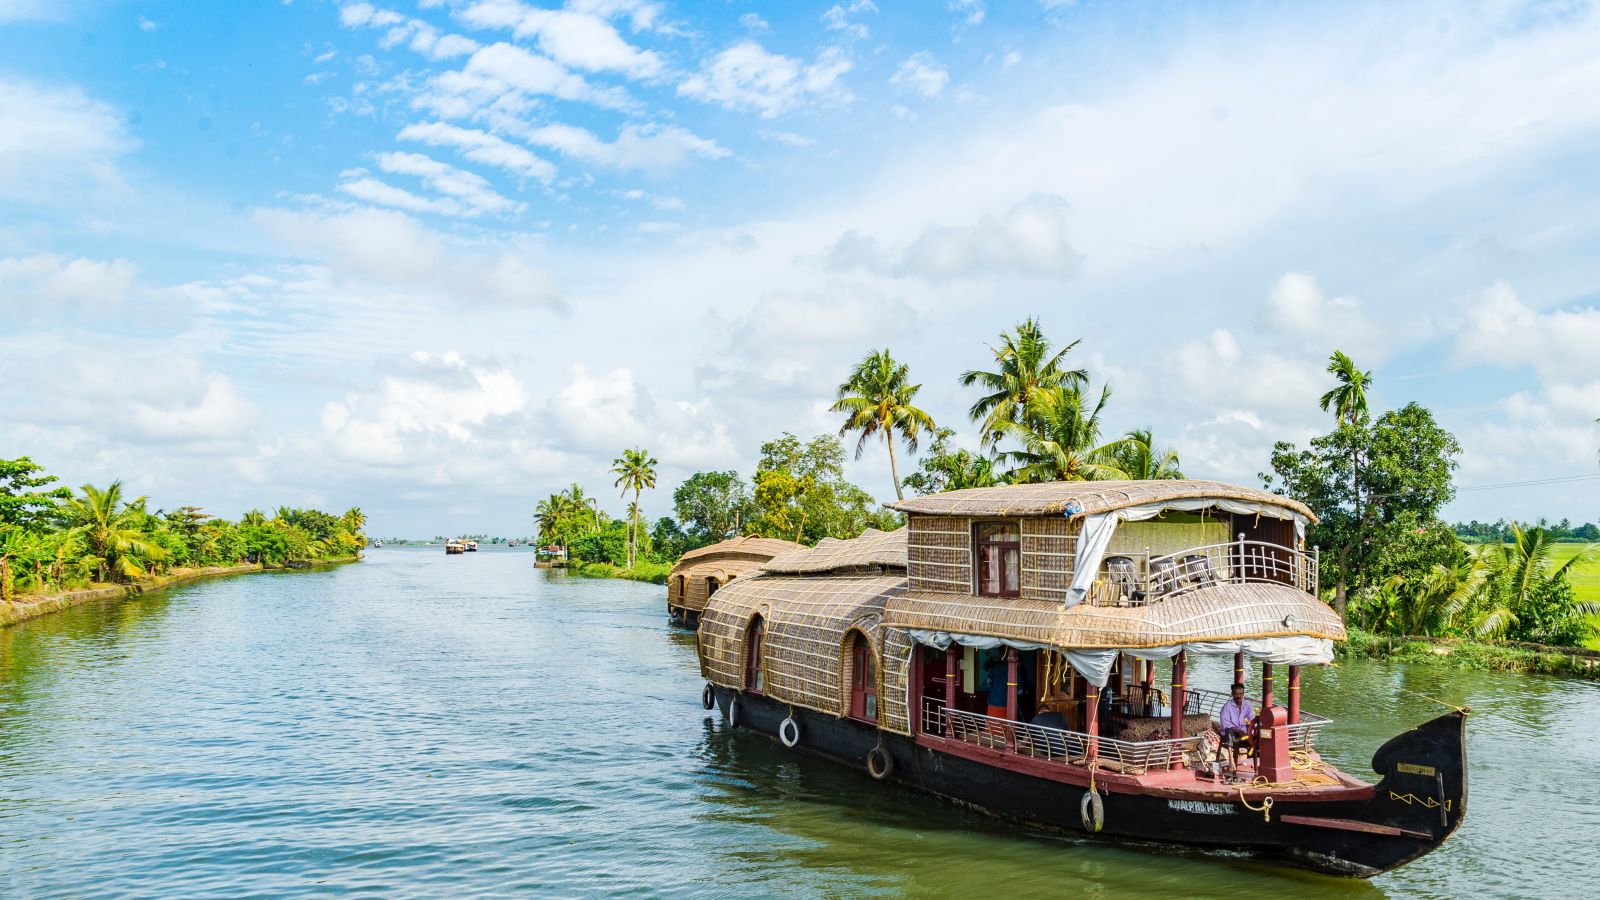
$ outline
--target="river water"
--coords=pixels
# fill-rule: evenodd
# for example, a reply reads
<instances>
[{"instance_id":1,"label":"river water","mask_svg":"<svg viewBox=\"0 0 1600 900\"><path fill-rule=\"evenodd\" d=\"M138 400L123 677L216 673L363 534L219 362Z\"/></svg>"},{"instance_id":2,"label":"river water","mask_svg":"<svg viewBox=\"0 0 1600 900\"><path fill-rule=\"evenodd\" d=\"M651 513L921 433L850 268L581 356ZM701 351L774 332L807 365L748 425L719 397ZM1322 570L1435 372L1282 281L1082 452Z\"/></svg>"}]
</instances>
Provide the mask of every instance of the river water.
<instances>
[{"instance_id":1,"label":"river water","mask_svg":"<svg viewBox=\"0 0 1600 900\"><path fill-rule=\"evenodd\" d=\"M1305 707L1335 717L1322 745L1345 770L1367 775L1371 751L1388 736L1440 709L1400 688L1472 706L1470 812L1460 833L1435 854L1372 882L1337 879L1239 858L1164 851L1031 833L817 760L797 758L704 712L692 635L666 627L662 587L574 578L532 567L531 553L501 549L447 558L438 548L373 550L365 562L324 571L236 576L116 603L96 603L0 631L0 894L7 897L307 895L458 896L471 894L807 896L1097 897L1208 896L1600 896L1600 685L1577 681L1352 662L1306 675ZM1191 684L1223 687L1230 661L1205 660Z\"/></svg>"}]
</instances>

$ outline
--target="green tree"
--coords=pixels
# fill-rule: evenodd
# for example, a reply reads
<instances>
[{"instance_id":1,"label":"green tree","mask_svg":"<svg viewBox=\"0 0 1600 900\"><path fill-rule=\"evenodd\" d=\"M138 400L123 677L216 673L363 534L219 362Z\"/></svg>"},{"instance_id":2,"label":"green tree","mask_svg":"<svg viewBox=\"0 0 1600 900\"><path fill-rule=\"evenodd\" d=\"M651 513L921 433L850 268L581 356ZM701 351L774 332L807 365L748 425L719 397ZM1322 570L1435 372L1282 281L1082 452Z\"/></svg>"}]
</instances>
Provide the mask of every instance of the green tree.
<instances>
[{"instance_id":1,"label":"green tree","mask_svg":"<svg viewBox=\"0 0 1600 900\"><path fill-rule=\"evenodd\" d=\"M1304 501L1320 519L1308 532L1308 541L1323 550L1320 571L1324 586L1334 589L1334 607L1343 615L1352 591L1374 588L1404 568L1422 572L1436 564L1453 565L1458 560L1459 542L1437 513L1454 495L1453 474L1461 448L1451 433L1439 426L1428 409L1414 403L1382 414L1376 421L1339 422L1333 432L1313 439L1304 451L1287 442L1276 443L1271 458L1272 473L1261 476L1268 488ZM1365 460L1358 469L1355 459Z\"/></svg>"},{"instance_id":2,"label":"green tree","mask_svg":"<svg viewBox=\"0 0 1600 900\"><path fill-rule=\"evenodd\" d=\"M64 487L49 488L57 479L53 476L42 474L43 469L26 456L13 459L0 459L0 525L11 525L30 530L47 530L55 524L61 503L71 497L71 491Z\"/></svg>"},{"instance_id":3,"label":"green tree","mask_svg":"<svg viewBox=\"0 0 1600 900\"><path fill-rule=\"evenodd\" d=\"M1081 388L1088 383L1086 370L1065 368L1065 356L1080 343L1075 340L1054 353L1036 318L1029 318L1009 332L1001 333L999 347L990 347L995 363L995 371L970 370L959 376L962 386L978 385L987 392L968 411L974 421L981 421L981 441L984 448L992 447L1007 431L1006 425L1027 427L1034 419L1034 407L1045 395L1062 388Z\"/></svg>"},{"instance_id":4,"label":"green tree","mask_svg":"<svg viewBox=\"0 0 1600 900\"><path fill-rule=\"evenodd\" d=\"M1129 479L1140 480L1183 479L1178 452L1170 447L1157 448L1151 428L1129 430L1122 442L1111 453L1117 465Z\"/></svg>"},{"instance_id":5,"label":"green tree","mask_svg":"<svg viewBox=\"0 0 1600 900\"><path fill-rule=\"evenodd\" d=\"M869 494L844 480L845 451L834 435L820 435L804 443L788 432L762 445L755 480L755 501L759 514L746 531L812 544L824 537L845 538L855 537L867 528L893 529L901 522L896 515L880 508Z\"/></svg>"},{"instance_id":6,"label":"green tree","mask_svg":"<svg viewBox=\"0 0 1600 900\"><path fill-rule=\"evenodd\" d=\"M932 417L912 403L921 386L910 383L908 367L895 361L887 349L871 352L858 364L838 389L836 401L829 410L844 413L846 418L839 432L841 437L852 432L859 434L854 457L859 459L871 437L881 436L887 449L896 498L902 499L903 495L894 448L896 435L902 440L910 454L917 452L919 435L925 431L932 432L935 428Z\"/></svg>"},{"instance_id":7,"label":"green tree","mask_svg":"<svg viewBox=\"0 0 1600 900\"><path fill-rule=\"evenodd\" d=\"M1031 421L1026 425L1013 422L1001 422L1001 432L1020 445L1020 449L1001 453L1000 457L1015 464L1011 479L1020 483L1033 482L1126 479L1128 474L1120 467L1118 457L1128 441L1124 438L1100 444L1100 418L1110 395L1109 387L1103 388L1096 402L1091 405L1076 386L1048 390L1036 397L1031 406Z\"/></svg>"},{"instance_id":8,"label":"green tree","mask_svg":"<svg viewBox=\"0 0 1600 900\"><path fill-rule=\"evenodd\" d=\"M1359 370L1350 358L1341 351L1335 350L1329 359L1328 373L1334 375L1339 384L1321 397L1319 403L1322 410L1333 412L1336 422L1358 427L1367 421L1369 412L1366 393L1372 382L1371 373ZM1351 453L1352 483L1358 485L1360 478L1360 465L1359 448L1353 446ZM1359 487L1355 487L1353 494L1357 517L1359 517L1361 501Z\"/></svg>"},{"instance_id":9,"label":"green tree","mask_svg":"<svg viewBox=\"0 0 1600 900\"><path fill-rule=\"evenodd\" d=\"M615 459L611 472L617 476L613 486L620 489L624 497L631 490L634 495L633 506L630 510L629 521L627 567L633 568L636 560L638 543L638 503L643 489L655 487L657 476L656 467L658 461L641 448L625 450L622 456Z\"/></svg>"},{"instance_id":10,"label":"green tree","mask_svg":"<svg viewBox=\"0 0 1600 900\"><path fill-rule=\"evenodd\" d=\"M697 546L727 539L739 533L744 523L751 521L756 516L756 508L748 487L734 470L715 472L696 472L674 489L674 511L677 522L684 526L691 541Z\"/></svg>"},{"instance_id":11,"label":"green tree","mask_svg":"<svg viewBox=\"0 0 1600 900\"><path fill-rule=\"evenodd\" d=\"M144 563L166 559L167 552L137 527L144 517L142 498L126 505L122 499L122 482L114 481L104 491L88 484L80 488L81 494L67 499L62 508L65 523L69 531L81 537L88 554L97 559L97 570L102 580L107 576L125 580L145 574Z\"/></svg>"},{"instance_id":12,"label":"green tree","mask_svg":"<svg viewBox=\"0 0 1600 900\"><path fill-rule=\"evenodd\" d=\"M995 460L991 457L952 447L955 433L952 429L942 428L937 430L927 452L920 458L918 471L907 476L902 483L919 495L925 495L968 488L993 486L1001 483L1001 478L995 470Z\"/></svg>"}]
</instances>

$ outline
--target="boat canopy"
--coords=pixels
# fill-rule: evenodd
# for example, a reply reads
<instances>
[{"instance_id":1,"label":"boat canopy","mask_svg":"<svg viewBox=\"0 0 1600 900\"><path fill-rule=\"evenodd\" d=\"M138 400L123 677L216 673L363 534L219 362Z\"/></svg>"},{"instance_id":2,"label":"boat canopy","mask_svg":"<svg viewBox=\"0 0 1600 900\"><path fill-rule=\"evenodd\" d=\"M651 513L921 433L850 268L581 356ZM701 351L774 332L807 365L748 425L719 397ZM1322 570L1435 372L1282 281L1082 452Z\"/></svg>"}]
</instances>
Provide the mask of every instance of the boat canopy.
<instances>
[{"instance_id":1,"label":"boat canopy","mask_svg":"<svg viewBox=\"0 0 1600 900\"><path fill-rule=\"evenodd\" d=\"M708 558L732 556L754 556L768 559L794 550L803 549L802 545L786 540L753 536L746 536L726 540L695 549L683 554L678 563L681 566Z\"/></svg>"},{"instance_id":2,"label":"boat canopy","mask_svg":"<svg viewBox=\"0 0 1600 900\"><path fill-rule=\"evenodd\" d=\"M1166 658L1184 650L1208 655L1241 652L1262 660L1295 665L1330 663L1333 641L1346 639L1345 628L1336 613L1321 601L1291 586L1267 583L1221 584L1199 588L1159 603L1137 607L1107 607L1082 604L1068 608L1055 601L1020 598L994 598L930 592L907 592L887 600L882 620L886 627L907 629L917 642L942 647L954 640L965 646L1012 646L1022 649L1055 649L1065 651L1076 669L1101 687L1118 652L1145 658Z\"/></svg>"},{"instance_id":3,"label":"boat canopy","mask_svg":"<svg viewBox=\"0 0 1600 900\"><path fill-rule=\"evenodd\" d=\"M887 505L891 508L914 515L984 517L1039 516L1064 516L1076 518L1152 505L1157 509L1192 510L1215 507L1231 512L1259 514L1314 523L1317 519L1307 506L1291 498L1271 492L1214 481L1166 479L1062 482L973 488L907 499Z\"/></svg>"},{"instance_id":4,"label":"boat canopy","mask_svg":"<svg viewBox=\"0 0 1600 900\"><path fill-rule=\"evenodd\" d=\"M887 532L869 528L857 538L846 540L825 538L812 548L801 548L775 557L762 566L763 571L772 574L815 574L866 569L905 569L907 564L907 529L902 528Z\"/></svg>"},{"instance_id":5,"label":"boat canopy","mask_svg":"<svg viewBox=\"0 0 1600 900\"><path fill-rule=\"evenodd\" d=\"M714 594L702 615L698 633L702 673L710 683L744 689L750 652L747 642L753 621L759 616L764 633L765 652L760 655L764 694L778 701L840 717L849 709L845 661L851 650L850 632L860 631L879 657L884 637L881 621L885 602L905 591L907 582L902 572L889 575L831 575L827 577L764 575L736 580ZM903 671L880 673L885 724L906 732L906 692Z\"/></svg>"}]
</instances>

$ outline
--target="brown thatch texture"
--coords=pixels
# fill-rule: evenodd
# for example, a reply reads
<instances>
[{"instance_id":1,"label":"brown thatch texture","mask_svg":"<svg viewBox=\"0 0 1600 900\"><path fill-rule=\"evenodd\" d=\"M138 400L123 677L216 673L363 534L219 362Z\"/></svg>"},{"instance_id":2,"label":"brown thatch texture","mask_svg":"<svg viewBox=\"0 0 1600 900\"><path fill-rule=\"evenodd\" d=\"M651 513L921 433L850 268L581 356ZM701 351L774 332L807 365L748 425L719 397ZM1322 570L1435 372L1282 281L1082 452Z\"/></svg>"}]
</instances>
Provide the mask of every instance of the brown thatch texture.
<instances>
[{"instance_id":1,"label":"brown thatch texture","mask_svg":"<svg viewBox=\"0 0 1600 900\"><path fill-rule=\"evenodd\" d=\"M1298 512L1312 521L1317 520L1308 507L1293 499L1261 490L1212 481L1173 480L1058 482L967 489L907 499L887 505L891 508L910 514L975 517L1063 515L1069 501L1076 500L1082 509L1075 515L1090 515L1138 505L1174 500L1210 498L1240 500L1274 505Z\"/></svg>"},{"instance_id":2,"label":"brown thatch texture","mask_svg":"<svg viewBox=\"0 0 1600 900\"><path fill-rule=\"evenodd\" d=\"M882 729L907 736L912 733L909 706L912 654L917 646L904 629L882 628L883 641L880 651L881 663L880 667L879 696Z\"/></svg>"},{"instance_id":3,"label":"brown thatch texture","mask_svg":"<svg viewBox=\"0 0 1600 900\"><path fill-rule=\"evenodd\" d=\"M768 574L813 574L864 569L904 569L907 561L907 529L901 528L887 533L870 528L857 538L846 540L825 538L812 548L802 548L774 557L761 567Z\"/></svg>"},{"instance_id":4,"label":"brown thatch texture","mask_svg":"<svg viewBox=\"0 0 1600 900\"><path fill-rule=\"evenodd\" d=\"M836 716L849 714L849 655L855 629L865 635L877 658L882 659L881 615L886 601L905 591L906 579L901 575L823 577L765 576L737 580L715 594L704 610L698 633L702 673L711 683L745 689L746 638L753 618L759 614L764 621L763 670L764 693L775 700ZM882 664L878 673L880 704L888 700ZM903 720L903 689L900 715Z\"/></svg>"},{"instance_id":5,"label":"brown thatch texture","mask_svg":"<svg viewBox=\"0 0 1600 900\"><path fill-rule=\"evenodd\" d=\"M928 516L910 516L907 529L908 538L907 575L914 590L969 593L974 589L971 553L972 534L970 521L963 518Z\"/></svg>"},{"instance_id":6,"label":"brown thatch texture","mask_svg":"<svg viewBox=\"0 0 1600 900\"><path fill-rule=\"evenodd\" d=\"M1018 639L1065 648L1137 648L1167 646L1186 642L1303 635L1344 641L1347 632L1337 614L1319 600L1289 586L1264 583L1214 585L1143 607L1105 607L1082 603L1067 610L1060 602L917 592L909 592L891 599L884 609L884 627L911 628Z\"/></svg>"},{"instance_id":7,"label":"brown thatch texture","mask_svg":"<svg viewBox=\"0 0 1600 900\"><path fill-rule=\"evenodd\" d=\"M736 578L753 572L775 556L804 548L800 545L789 541L749 536L724 541L691 551L683 555L670 573L667 581L669 606L697 613L704 609L710 593Z\"/></svg>"},{"instance_id":8,"label":"brown thatch texture","mask_svg":"<svg viewBox=\"0 0 1600 900\"><path fill-rule=\"evenodd\" d=\"M1077 544L1078 522L1071 522L1061 517L1035 517L1021 519L1021 573L1020 590L1023 597L1063 602L1071 583Z\"/></svg>"},{"instance_id":9,"label":"brown thatch texture","mask_svg":"<svg viewBox=\"0 0 1600 900\"><path fill-rule=\"evenodd\" d=\"M786 540L753 536L745 536L726 540L689 551L680 558L679 565L715 556L748 556L765 560L798 549L803 549L802 545Z\"/></svg>"}]
</instances>

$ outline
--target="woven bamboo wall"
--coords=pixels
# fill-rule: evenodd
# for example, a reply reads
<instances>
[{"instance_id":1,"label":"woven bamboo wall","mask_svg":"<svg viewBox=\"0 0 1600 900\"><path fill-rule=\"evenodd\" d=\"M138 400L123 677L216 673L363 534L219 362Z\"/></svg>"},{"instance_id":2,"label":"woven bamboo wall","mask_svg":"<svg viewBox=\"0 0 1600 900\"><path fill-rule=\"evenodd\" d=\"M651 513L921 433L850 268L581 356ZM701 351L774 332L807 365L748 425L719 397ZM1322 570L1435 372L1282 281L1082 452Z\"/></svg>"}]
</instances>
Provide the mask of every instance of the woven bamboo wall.
<instances>
[{"instance_id":1,"label":"woven bamboo wall","mask_svg":"<svg viewBox=\"0 0 1600 900\"><path fill-rule=\"evenodd\" d=\"M1021 597L1063 602L1071 582L1077 534L1080 524L1058 516L1046 517L1029 517L1021 519Z\"/></svg>"},{"instance_id":2,"label":"woven bamboo wall","mask_svg":"<svg viewBox=\"0 0 1600 900\"><path fill-rule=\"evenodd\" d=\"M704 609L710 592L709 578L715 578L720 588L738 577L756 571L766 560L720 558L674 570L668 581L669 603L696 613ZM681 594L679 594L680 576L683 580Z\"/></svg>"},{"instance_id":3,"label":"woven bamboo wall","mask_svg":"<svg viewBox=\"0 0 1600 900\"><path fill-rule=\"evenodd\" d=\"M882 636L879 699L882 729L905 736L911 734L909 695L913 653L916 646L905 629L883 628L879 631Z\"/></svg>"},{"instance_id":4,"label":"woven bamboo wall","mask_svg":"<svg viewBox=\"0 0 1600 900\"><path fill-rule=\"evenodd\" d=\"M971 550L971 521L962 517L910 516L908 525L907 574L913 590L952 593L970 593L973 589Z\"/></svg>"},{"instance_id":5,"label":"woven bamboo wall","mask_svg":"<svg viewBox=\"0 0 1600 900\"><path fill-rule=\"evenodd\" d=\"M907 579L897 576L764 576L741 579L718 591L705 607L698 634L702 673L712 683L742 689L744 685L745 638L753 615L762 614L766 632L763 654L764 694L776 700L835 716L848 715L848 671L851 631L858 630L865 634L877 657L881 657L880 618L886 599L904 593ZM880 686L890 675L880 663L878 673ZM888 698L880 687L880 705Z\"/></svg>"}]
</instances>

